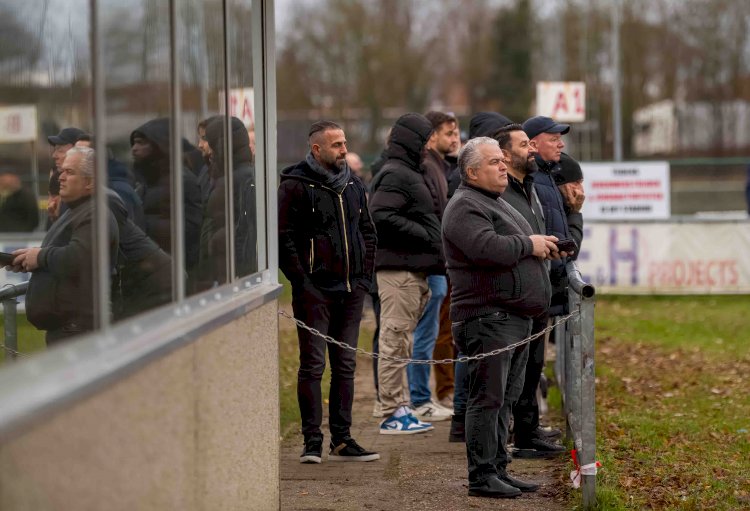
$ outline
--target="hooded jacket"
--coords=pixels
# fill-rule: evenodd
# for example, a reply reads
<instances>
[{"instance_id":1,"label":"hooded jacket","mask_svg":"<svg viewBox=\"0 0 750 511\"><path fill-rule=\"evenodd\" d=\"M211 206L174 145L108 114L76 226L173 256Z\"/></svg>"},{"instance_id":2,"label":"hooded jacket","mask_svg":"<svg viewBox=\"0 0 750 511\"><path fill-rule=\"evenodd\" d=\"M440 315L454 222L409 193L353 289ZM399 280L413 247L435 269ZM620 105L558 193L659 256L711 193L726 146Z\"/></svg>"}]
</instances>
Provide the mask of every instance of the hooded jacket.
<instances>
[{"instance_id":1,"label":"hooded jacket","mask_svg":"<svg viewBox=\"0 0 750 511\"><path fill-rule=\"evenodd\" d=\"M440 231L440 221L433 205L433 197L427 184L421 165L423 150L433 130L431 123L423 115L412 113L404 115L397 120L389 136L386 162L371 183L370 209L378 235L378 246L375 262L376 270L403 270L433 274L445 274L445 268Z\"/></svg>"},{"instance_id":2,"label":"hooded jacket","mask_svg":"<svg viewBox=\"0 0 750 511\"><path fill-rule=\"evenodd\" d=\"M257 253L256 190L248 132L241 120L232 116L231 121L232 153L231 160L234 240L235 274L239 276L245 276L258 271ZM206 126L206 139L212 151L211 162L209 166L209 191L204 210L204 218L201 230L201 265L210 272L210 280L221 282L226 281L226 241L227 229L225 212L226 190L224 147L224 133L226 118L218 117L211 120Z\"/></svg>"},{"instance_id":3,"label":"hooded jacket","mask_svg":"<svg viewBox=\"0 0 750 511\"><path fill-rule=\"evenodd\" d=\"M134 169L145 216L145 231L166 253L171 253L171 202L173 198L170 191L170 141L169 118L158 118L147 122L130 133L131 147L136 136L140 136L153 144L157 152L147 162L136 162ZM183 167L182 175L185 240L184 244L186 268L190 269L198 263L200 231L202 218L200 192L196 176L188 169Z\"/></svg>"},{"instance_id":4,"label":"hooded jacket","mask_svg":"<svg viewBox=\"0 0 750 511\"><path fill-rule=\"evenodd\" d=\"M340 193L324 185L324 177L312 170L306 160L282 170L278 196L279 250L279 267L292 284L294 291L298 292L306 286L313 286L318 290L337 293L348 292L358 288L368 291L371 286L377 238L367 205L366 190L360 179L353 175Z\"/></svg>"}]
</instances>

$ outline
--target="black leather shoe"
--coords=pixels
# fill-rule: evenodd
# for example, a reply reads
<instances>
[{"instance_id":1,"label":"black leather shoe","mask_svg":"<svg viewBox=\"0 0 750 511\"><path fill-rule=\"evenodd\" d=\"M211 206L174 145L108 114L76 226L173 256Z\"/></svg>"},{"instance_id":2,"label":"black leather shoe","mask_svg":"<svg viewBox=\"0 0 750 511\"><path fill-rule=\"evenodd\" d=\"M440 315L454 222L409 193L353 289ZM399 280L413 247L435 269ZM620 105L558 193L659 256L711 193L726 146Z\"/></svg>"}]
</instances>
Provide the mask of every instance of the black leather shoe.
<instances>
[{"instance_id":1,"label":"black leather shoe","mask_svg":"<svg viewBox=\"0 0 750 511\"><path fill-rule=\"evenodd\" d=\"M539 438L532 438L528 440L520 442L518 441L514 444L513 457L518 458L553 458L565 454L567 451L564 446Z\"/></svg>"},{"instance_id":2,"label":"black leather shoe","mask_svg":"<svg viewBox=\"0 0 750 511\"><path fill-rule=\"evenodd\" d=\"M552 440L561 437L562 433L560 429L550 427L546 429L540 428L542 427L537 427L531 434L531 436L545 440Z\"/></svg>"},{"instance_id":3,"label":"black leather shoe","mask_svg":"<svg viewBox=\"0 0 750 511\"><path fill-rule=\"evenodd\" d=\"M514 498L521 495L521 490L504 482L496 476L492 476L481 484L476 486L469 486L468 495L471 496L493 498Z\"/></svg>"},{"instance_id":4,"label":"black leather shoe","mask_svg":"<svg viewBox=\"0 0 750 511\"><path fill-rule=\"evenodd\" d=\"M465 416L454 415L451 419L451 425L449 435L449 442L456 443L465 443Z\"/></svg>"},{"instance_id":5,"label":"black leather shoe","mask_svg":"<svg viewBox=\"0 0 750 511\"><path fill-rule=\"evenodd\" d=\"M519 489L522 492L534 492L538 490L540 486L536 483L526 482L515 478L507 474L499 476L500 480L507 484Z\"/></svg>"}]
</instances>

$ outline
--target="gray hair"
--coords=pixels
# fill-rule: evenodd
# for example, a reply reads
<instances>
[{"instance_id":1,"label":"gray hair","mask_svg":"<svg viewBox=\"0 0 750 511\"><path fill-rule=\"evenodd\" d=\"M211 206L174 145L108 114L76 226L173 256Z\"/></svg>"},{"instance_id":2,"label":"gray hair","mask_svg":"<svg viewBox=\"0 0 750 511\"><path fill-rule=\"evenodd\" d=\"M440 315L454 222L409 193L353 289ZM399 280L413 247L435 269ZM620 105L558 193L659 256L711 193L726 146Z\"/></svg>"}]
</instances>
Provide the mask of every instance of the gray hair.
<instances>
[{"instance_id":1,"label":"gray hair","mask_svg":"<svg viewBox=\"0 0 750 511\"><path fill-rule=\"evenodd\" d=\"M93 178L95 174L95 150L89 147L74 146L66 152L66 157L71 156L79 153L81 156L78 169L84 177Z\"/></svg>"},{"instance_id":2,"label":"gray hair","mask_svg":"<svg viewBox=\"0 0 750 511\"><path fill-rule=\"evenodd\" d=\"M461 149L458 156L458 166L461 179L464 183L468 180L467 171L468 168L479 168L482 162L482 155L479 149L480 146L487 145L499 147L497 140L489 137L476 137L468 141Z\"/></svg>"}]
</instances>

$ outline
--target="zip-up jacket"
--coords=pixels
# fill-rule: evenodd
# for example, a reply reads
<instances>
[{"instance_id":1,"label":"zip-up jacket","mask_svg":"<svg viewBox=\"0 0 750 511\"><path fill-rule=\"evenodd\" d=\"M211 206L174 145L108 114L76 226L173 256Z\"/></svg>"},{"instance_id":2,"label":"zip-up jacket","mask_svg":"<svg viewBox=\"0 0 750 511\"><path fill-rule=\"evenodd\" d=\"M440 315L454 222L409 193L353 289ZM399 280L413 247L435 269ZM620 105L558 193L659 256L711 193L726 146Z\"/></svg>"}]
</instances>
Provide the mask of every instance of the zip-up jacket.
<instances>
[{"instance_id":1,"label":"zip-up jacket","mask_svg":"<svg viewBox=\"0 0 750 511\"><path fill-rule=\"evenodd\" d=\"M357 288L369 290L371 285L377 239L374 226L369 213L364 185L359 178L353 175L340 194L328 187L319 175L317 175L304 160L282 171L278 198L279 248L279 263L282 271L295 288L311 284L319 290L329 292L350 292Z\"/></svg>"}]
</instances>

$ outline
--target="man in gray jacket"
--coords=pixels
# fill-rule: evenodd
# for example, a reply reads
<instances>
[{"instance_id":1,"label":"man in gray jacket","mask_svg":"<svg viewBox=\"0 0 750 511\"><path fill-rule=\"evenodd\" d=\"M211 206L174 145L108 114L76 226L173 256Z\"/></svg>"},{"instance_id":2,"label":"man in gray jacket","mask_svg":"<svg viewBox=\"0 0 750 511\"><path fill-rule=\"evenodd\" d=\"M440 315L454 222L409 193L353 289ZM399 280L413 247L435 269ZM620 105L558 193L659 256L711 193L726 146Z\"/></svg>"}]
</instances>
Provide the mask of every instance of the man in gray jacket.
<instances>
[{"instance_id":1,"label":"man in gray jacket","mask_svg":"<svg viewBox=\"0 0 750 511\"><path fill-rule=\"evenodd\" d=\"M462 182L446 209L442 226L443 244L449 277L452 284L450 317L453 322L453 336L462 353L470 357L511 346L530 335L533 318L547 311L551 294L550 282L544 260L559 258L554 236L536 235L523 216L500 197L509 184L503 154L496 139L479 137L469 141L459 155L459 169ZM468 465L469 495L498 498L517 497L523 492L536 491L539 485L518 480L508 475L506 468L508 459L505 451L510 413L508 403L518 396L523 385L528 346L523 344L495 355L469 362L469 394L465 422Z\"/></svg>"}]
</instances>

